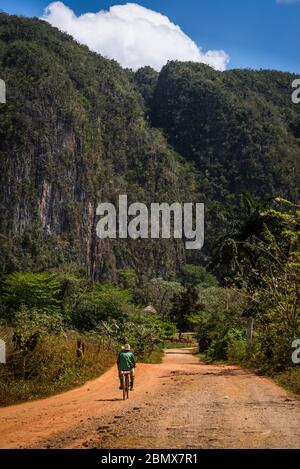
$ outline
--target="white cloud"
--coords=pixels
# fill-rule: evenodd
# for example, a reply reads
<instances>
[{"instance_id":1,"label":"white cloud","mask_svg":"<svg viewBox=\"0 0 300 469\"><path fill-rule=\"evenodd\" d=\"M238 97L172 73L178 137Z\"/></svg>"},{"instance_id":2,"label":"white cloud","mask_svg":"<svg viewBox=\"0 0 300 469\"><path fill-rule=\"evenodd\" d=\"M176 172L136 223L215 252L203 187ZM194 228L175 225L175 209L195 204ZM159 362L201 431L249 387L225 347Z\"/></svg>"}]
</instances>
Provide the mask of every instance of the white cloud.
<instances>
[{"instance_id":1,"label":"white cloud","mask_svg":"<svg viewBox=\"0 0 300 469\"><path fill-rule=\"evenodd\" d=\"M166 16L133 3L113 6L107 11L102 10L96 13L86 13L77 17L73 11L61 2L53 2L45 10L42 18L61 30L70 34L79 42L88 46L91 50L99 53L109 58L117 60L121 65L135 70L148 64L158 71L169 60L192 61L205 63L221 71L225 70L230 57L222 50L214 50L205 52L176 25L171 22Z\"/></svg>"}]
</instances>

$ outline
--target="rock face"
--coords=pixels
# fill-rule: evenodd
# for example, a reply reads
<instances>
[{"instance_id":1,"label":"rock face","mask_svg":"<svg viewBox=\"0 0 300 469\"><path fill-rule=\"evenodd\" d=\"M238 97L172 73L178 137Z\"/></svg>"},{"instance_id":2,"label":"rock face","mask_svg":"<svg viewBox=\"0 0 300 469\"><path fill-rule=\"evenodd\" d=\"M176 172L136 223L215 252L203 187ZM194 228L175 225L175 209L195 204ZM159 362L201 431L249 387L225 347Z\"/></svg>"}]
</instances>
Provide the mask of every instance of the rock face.
<instances>
[{"instance_id":1,"label":"rock face","mask_svg":"<svg viewBox=\"0 0 300 469\"><path fill-rule=\"evenodd\" d=\"M273 72L265 78L257 72L228 72L221 74L204 65L169 63L159 75L148 67L135 74L92 52L45 22L0 14L0 78L6 82L7 103L0 106L0 268L2 273L18 269L72 268L85 270L92 279L116 280L118 269L133 267L141 278L167 274L171 278L187 257L194 262L202 262L212 240L226 221L221 210L223 206L237 204L240 191L245 188L260 196L275 192L297 199L299 152L299 111L288 107L289 82L292 75ZM113 202L117 207L119 194L128 194L128 202L186 202L198 201L207 203L206 251L186 253L183 242L178 240L99 240L96 235L96 208L99 202ZM247 105L242 104L244 95Z\"/></svg>"},{"instance_id":2,"label":"rock face","mask_svg":"<svg viewBox=\"0 0 300 469\"><path fill-rule=\"evenodd\" d=\"M269 197L278 194L297 200L299 196L300 170L300 148L298 130L300 123L300 106L292 103L292 84L296 76L292 74L273 71L230 70L225 72L217 72L206 66L193 63L173 63L168 64L161 72L154 88L151 104L153 125L164 129L170 144L186 159L194 162L200 173L200 179L206 193L210 192L212 200L222 201L232 199L244 190L260 197Z\"/></svg>"},{"instance_id":3,"label":"rock face","mask_svg":"<svg viewBox=\"0 0 300 469\"><path fill-rule=\"evenodd\" d=\"M1 210L1 268L3 272L26 268L39 269L57 267L67 264L85 270L93 278L115 280L118 269L128 266L136 269L141 277L174 272L185 257L182 241L137 241L99 240L96 236L96 208L99 202L111 202L117 204L119 194L128 194L129 203L137 201L148 203L155 202L193 201L193 174L168 145L160 131L150 128L145 116L143 99L131 81L131 74L121 69L119 65L90 52L65 35L41 21L16 18L0 14L0 54L1 74L7 85L8 103L0 108Z\"/></svg>"},{"instance_id":4,"label":"rock face","mask_svg":"<svg viewBox=\"0 0 300 469\"><path fill-rule=\"evenodd\" d=\"M218 72L203 64L170 62L157 75L146 66L136 74L135 81L147 104L152 126L162 129L170 145L188 161L194 164L197 171L202 200L206 205L206 239L205 252L209 254L215 237L221 233L228 221L228 215L224 210L239 207L242 192L245 191L260 199L280 196L299 203L300 171L300 106L292 103L292 84L296 77L292 74L275 71L229 70L225 72Z\"/></svg>"}]
</instances>

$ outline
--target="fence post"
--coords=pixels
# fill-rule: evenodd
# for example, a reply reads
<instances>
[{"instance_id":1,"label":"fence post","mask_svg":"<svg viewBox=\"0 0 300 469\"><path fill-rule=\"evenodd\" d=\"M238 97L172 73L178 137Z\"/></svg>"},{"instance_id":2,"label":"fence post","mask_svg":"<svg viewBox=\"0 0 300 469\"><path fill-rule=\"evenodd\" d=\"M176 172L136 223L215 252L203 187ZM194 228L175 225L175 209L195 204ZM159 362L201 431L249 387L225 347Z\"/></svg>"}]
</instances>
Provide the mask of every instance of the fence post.
<instances>
[{"instance_id":1,"label":"fence post","mask_svg":"<svg viewBox=\"0 0 300 469\"><path fill-rule=\"evenodd\" d=\"M253 317L249 317L247 321L247 338L249 343L252 343L253 335L254 323L254 319Z\"/></svg>"},{"instance_id":2,"label":"fence post","mask_svg":"<svg viewBox=\"0 0 300 469\"><path fill-rule=\"evenodd\" d=\"M0 364L5 364L6 362L6 344L1 338L0 340Z\"/></svg>"}]
</instances>

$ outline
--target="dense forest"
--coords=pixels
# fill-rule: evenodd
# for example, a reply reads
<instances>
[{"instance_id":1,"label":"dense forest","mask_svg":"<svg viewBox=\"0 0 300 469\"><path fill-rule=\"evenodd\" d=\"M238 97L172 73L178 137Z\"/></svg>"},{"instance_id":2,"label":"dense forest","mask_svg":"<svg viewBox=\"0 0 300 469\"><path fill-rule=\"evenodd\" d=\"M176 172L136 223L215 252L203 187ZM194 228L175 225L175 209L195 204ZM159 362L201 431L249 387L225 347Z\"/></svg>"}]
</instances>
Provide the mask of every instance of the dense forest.
<instances>
[{"instance_id":1,"label":"dense forest","mask_svg":"<svg viewBox=\"0 0 300 469\"><path fill-rule=\"evenodd\" d=\"M239 70L218 72L202 64L173 62L166 65L159 74L147 66L135 74L77 44L74 40L42 21L0 15L0 72L7 85L7 105L0 108L0 132L1 184L1 271L6 272L27 268L36 270L72 264L87 272L90 278L116 280L118 268L133 267L140 276L148 279L155 275L166 275L173 278L187 258L182 242L139 242L98 240L95 233L96 207L99 202L116 202L120 193L128 194L130 202L206 202L206 243L203 253L192 253L193 262L207 262L214 235L226 230L226 208L240 205L242 190L260 197L282 196L297 202L299 182L299 163L300 115L299 106L291 106L291 86L294 76L289 73Z\"/></svg>"},{"instance_id":2,"label":"dense forest","mask_svg":"<svg viewBox=\"0 0 300 469\"><path fill-rule=\"evenodd\" d=\"M99 202L113 202L116 206L119 194L128 194L129 202L156 202L193 201L196 197L197 180L191 169L168 144L161 132L151 127L145 117L143 100L131 82L129 74L117 64L90 52L44 22L10 17L2 14L0 26L0 69L7 86L7 105L0 108L0 140L1 178L1 272L30 268L37 270L70 264L84 270L91 278L116 280L118 269L130 266L147 278L156 272L173 274L185 257L182 242L171 243L162 241L152 243L102 241L96 238L96 208Z\"/></svg>"},{"instance_id":3,"label":"dense forest","mask_svg":"<svg viewBox=\"0 0 300 469\"><path fill-rule=\"evenodd\" d=\"M218 72L203 64L170 62L156 77L150 68L141 69L136 75L136 82L146 101L153 126L162 129L168 141L176 151L182 155L186 161L194 164L198 176L200 196L206 205L206 252L210 253L215 233L226 230L226 207L239 207L241 203L240 195L244 191L249 192L253 197L266 198L278 195L289 198L295 202L299 200L300 172L299 144L300 140L300 106L291 105L292 82L297 77L291 74L274 71L231 70L224 72Z\"/></svg>"},{"instance_id":4,"label":"dense forest","mask_svg":"<svg viewBox=\"0 0 300 469\"><path fill-rule=\"evenodd\" d=\"M282 378L282 382L299 391L299 374L291 362L293 340L300 337L299 264L300 107L291 103L293 74L274 71L233 70L218 72L203 64L170 62L158 73L148 67L133 72L91 51L43 21L9 16L0 12L0 78L6 82L7 103L0 106L0 334L8 344L8 365L0 370L0 403L5 404L42 396L80 383L100 373L113 363L117 347L126 340L130 342L140 360L159 361L162 347L190 330L197 336L200 351L206 360L229 360ZM202 251L186 251L182 240L99 240L96 235L96 208L99 202L113 202L117 207L119 194L127 194L130 202L205 202L205 245Z\"/></svg>"}]
</instances>

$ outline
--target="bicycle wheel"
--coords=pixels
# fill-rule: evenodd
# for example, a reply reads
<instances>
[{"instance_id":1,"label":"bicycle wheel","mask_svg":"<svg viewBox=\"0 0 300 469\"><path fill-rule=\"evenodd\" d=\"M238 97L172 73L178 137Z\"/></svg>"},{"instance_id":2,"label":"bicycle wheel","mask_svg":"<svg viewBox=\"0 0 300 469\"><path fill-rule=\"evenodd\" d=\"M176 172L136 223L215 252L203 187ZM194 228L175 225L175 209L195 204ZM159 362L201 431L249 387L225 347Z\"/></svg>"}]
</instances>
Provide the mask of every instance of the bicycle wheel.
<instances>
[{"instance_id":1,"label":"bicycle wheel","mask_svg":"<svg viewBox=\"0 0 300 469\"><path fill-rule=\"evenodd\" d=\"M123 400L127 399L126 398L126 376L123 372L122 376L122 380L123 396Z\"/></svg>"}]
</instances>

